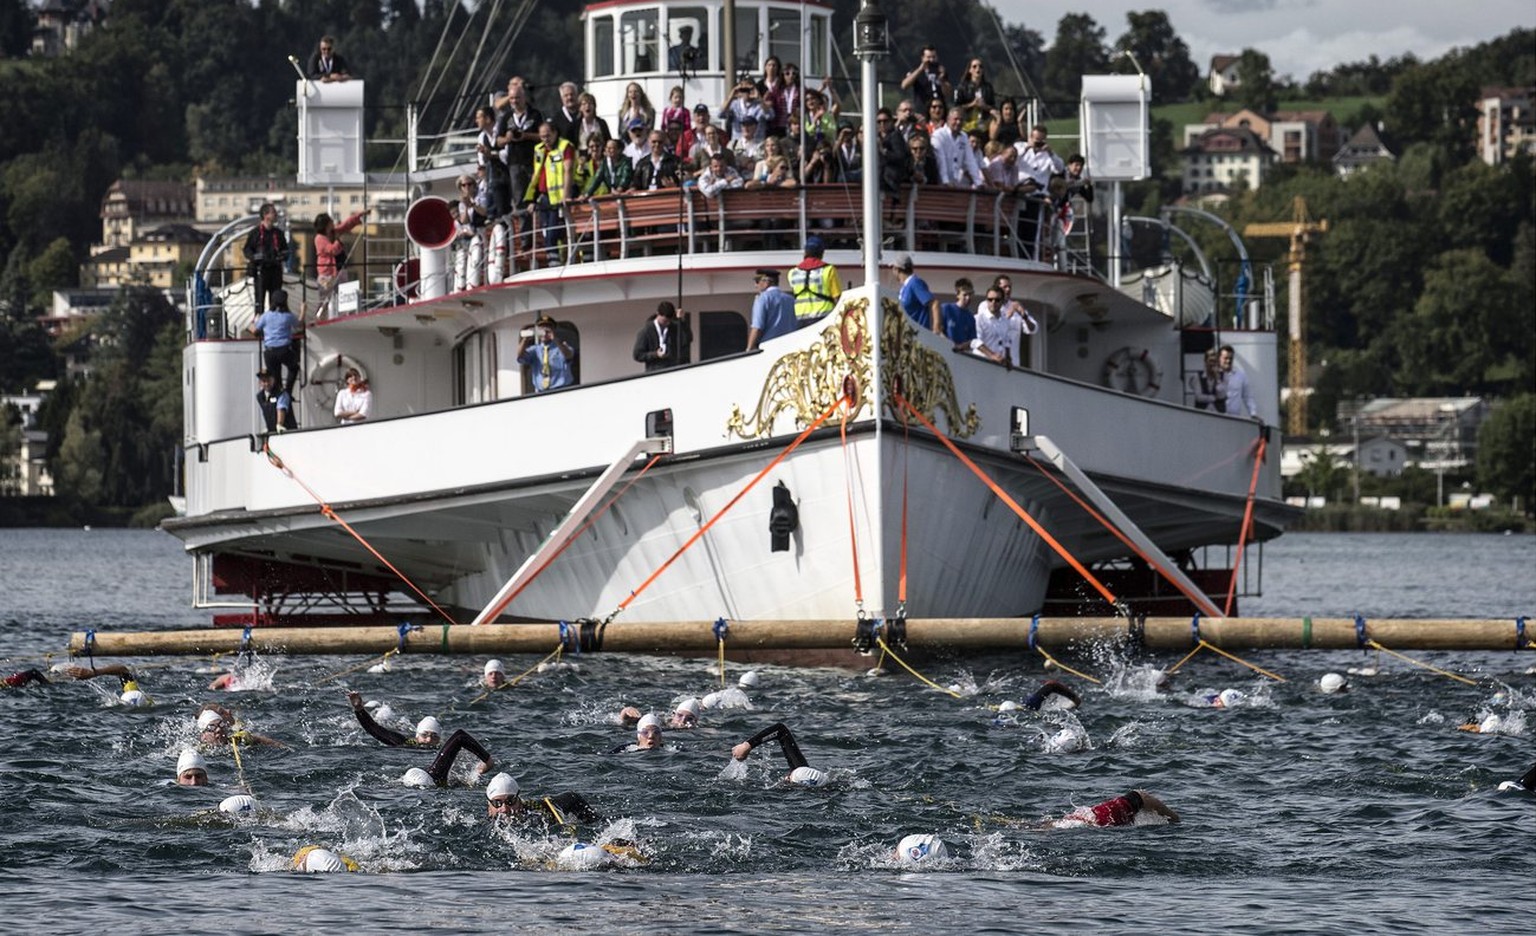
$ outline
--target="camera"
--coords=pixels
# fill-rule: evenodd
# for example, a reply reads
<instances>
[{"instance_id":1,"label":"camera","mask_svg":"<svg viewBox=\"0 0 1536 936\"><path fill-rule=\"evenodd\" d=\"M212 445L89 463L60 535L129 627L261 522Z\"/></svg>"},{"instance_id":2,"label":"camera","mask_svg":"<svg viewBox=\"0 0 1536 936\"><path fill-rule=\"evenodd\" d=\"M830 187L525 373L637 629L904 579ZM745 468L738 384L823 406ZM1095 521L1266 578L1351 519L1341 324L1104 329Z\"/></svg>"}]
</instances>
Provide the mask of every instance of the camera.
<instances>
[{"instance_id":1,"label":"camera","mask_svg":"<svg viewBox=\"0 0 1536 936\"><path fill-rule=\"evenodd\" d=\"M535 336L535 328L531 326L521 329L520 336L523 339L533 339Z\"/></svg>"}]
</instances>

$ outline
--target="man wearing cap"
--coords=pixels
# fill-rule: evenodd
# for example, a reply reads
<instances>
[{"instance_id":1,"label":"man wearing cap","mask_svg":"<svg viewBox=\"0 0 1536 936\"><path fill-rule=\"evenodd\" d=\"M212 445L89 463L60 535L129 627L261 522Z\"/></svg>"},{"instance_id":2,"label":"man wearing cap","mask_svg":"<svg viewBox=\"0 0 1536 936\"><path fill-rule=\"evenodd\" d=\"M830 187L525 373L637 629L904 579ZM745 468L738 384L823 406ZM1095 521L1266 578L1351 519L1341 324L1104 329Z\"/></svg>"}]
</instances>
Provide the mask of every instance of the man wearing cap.
<instances>
[{"instance_id":1,"label":"man wearing cap","mask_svg":"<svg viewBox=\"0 0 1536 936\"><path fill-rule=\"evenodd\" d=\"M753 304L746 349L750 351L759 347L760 343L795 331L798 326L796 313L797 301L779 289L779 273L774 269L757 269L754 278L757 294Z\"/></svg>"},{"instance_id":2,"label":"man wearing cap","mask_svg":"<svg viewBox=\"0 0 1536 936\"><path fill-rule=\"evenodd\" d=\"M208 776L205 759L195 749L187 748L182 750L178 758L176 784L184 786L206 786L208 782Z\"/></svg>"},{"instance_id":3,"label":"man wearing cap","mask_svg":"<svg viewBox=\"0 0 1536 936\"><path fill-rule=\"evenodd\" d=\"M913 261L909 254L900 254L890 265L901 281L899 303L908 316L922 328L941 334L942 320L940 305L925 282L915 274Z\"/></svg>"},{"instance_id":4,"label":"man wearing cap","mask_svg":"<svg viewBox=\"0 0 1536 936\"><path fill-rule=\"evenodd\" d=\"M526 800L520 797L520 783L508 773L502 772L495 775L486 786L487 814L492 820L527 820L538 818L560 825L567 825L572 818L583 823L600 823L604 819L576 792L566 792L550 797L537 797Z\"/></svg>"},{"instance_id":5,"label":"man wearing cap","mask_svg":"<svg viewBox=\"0 0 1536 936\"><path fill-rule=\"evenodd\" d=\"M707 129L711 126L709 106L701 102L695 105L692 111L692 122L682 135L677 144L676 154L681 161L692 162L695 148L704 142ZM699 167L693 166L697 172Z\"/></svg>"},{"instance_id":6,"label":"man wearing cap","mask_svg":"<svg viewBox=\"0 0 1536 936\"><path fill-rule=\"evenodd\" d=\"M696 74L701 58L700 49L692 43L693 29L690 25L683 25L678 28L679 42L668 49L668 69L678 73L685 78L690 74Z\"/></svg>"},{"instance_id":7,"label":"man wearing cap","mask_svg":"<svg viewBox=\"0 0 1536 936\"><path fill-rule=\"evenodd\" d=\"M646 373L688 363L693 338L688 320L671 302L663 300L659 303L655 315L638 332L632 351L634 360L644 364Z\"/></svg>"},{"instance_id":8,"label":"man wearing cap","mask_svg":"<svg viewBox=\"0 0 1536 936\"><path fill-rule=\"evenodd\" d=\"M483 669L482 683L490 689L498 689L507 683L504 665L501 660L493 658L487 661Z\"/></svg>"},{"instance_id":9,"label":"man wearing cap","mask_svg":"<svg viewBox=\"0 0 1536 936\"><path fill-rule=\"evenodd\" d=\"M794 308L797 327L804 327L827 315L834 309L843 290L836 268L823 260L824 243L818 235L811 235L806 238L803 261L789 272L790 291L794 298Z\"/></svg>"},{"instance_id":10,"label":"man wearing cap","mask_svg":"<svg viewBox=\"0 0 1536 936\"><path fill-rule=\"evenodd\" d=\"M532 331L522 337L516 362L530 373L534 392L540 393L572 385L574 380L571 364L576 358L577 352L557 332L556 321L547 315L539 317Z\"/></svg>"},{"instance_id":11,"label":"man wearing cap","mask_svg":"<svg viewBox=\"0 0 1536 936\"><path fill-rule=\"evenodd\" d=\"M629 120L625 127L625 133L626 137L623 149L623 155L630 161L632 169L637 167L642 160L648 158L650 154L648 134L649 127L643 119L636 117Z\"/></svg>"},{"instance_id":12,"label":"man wearing cap","mask_svg":"<svg viewBox=\"0 0 1536 936\"><path fill-rule=\"evenodd\" d=\"M293 415L290 401L276 389L273 376L266 370L257 371L259 386L255 396L268 433L298 428Z\"/></svg>"}]
</instances>

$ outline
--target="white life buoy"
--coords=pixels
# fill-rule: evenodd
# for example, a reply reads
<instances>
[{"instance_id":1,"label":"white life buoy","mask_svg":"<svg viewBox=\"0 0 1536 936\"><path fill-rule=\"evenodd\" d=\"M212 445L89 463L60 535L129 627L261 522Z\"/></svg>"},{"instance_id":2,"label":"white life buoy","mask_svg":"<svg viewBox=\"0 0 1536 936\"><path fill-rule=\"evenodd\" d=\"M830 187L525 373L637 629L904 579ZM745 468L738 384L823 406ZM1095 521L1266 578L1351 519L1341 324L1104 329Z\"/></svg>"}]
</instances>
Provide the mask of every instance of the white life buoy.
<instances>
[{"instance_id":1,"label":"white life buoy","mask_svg":"<svg viewBox=\"0 0 1536 936\"><path fill-rule=\"evenodd\" d=\"M363 364L349 355L338 353L333 353L322 358L311 370L307 378L308 390L306 396L327 414L331 412L337 394L345 382L345 375L349 369L355 368L366 382L368 374Z\"/></svg>"},{"instance_id":2,"label":"white life buoy","mask_svg":"<svg viewBox=\"0 0 1536 936\"><path fill-rule=\"evenodd\" d=\"M1102 378L1102 385L1120 391L1153 398L1159 393L1162 377L1162 370L1146 349L1128 346L1113 352L1105 362Z\"/></svg>"}]
</instances>

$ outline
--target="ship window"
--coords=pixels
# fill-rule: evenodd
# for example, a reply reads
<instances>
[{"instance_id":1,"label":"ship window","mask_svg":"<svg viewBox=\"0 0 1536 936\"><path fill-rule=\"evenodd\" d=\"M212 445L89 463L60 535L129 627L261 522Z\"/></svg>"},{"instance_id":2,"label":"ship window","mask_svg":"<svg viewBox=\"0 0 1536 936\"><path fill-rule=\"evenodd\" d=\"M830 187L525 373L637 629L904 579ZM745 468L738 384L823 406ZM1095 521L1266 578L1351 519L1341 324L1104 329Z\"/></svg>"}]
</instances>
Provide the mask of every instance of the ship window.
<instances>
[{"instance_id":1,"label":"ship window","mask_svg":"<svg viewBox=\"0 0 1536 936\"><path fill-rule=\"evenodd\" d=\"M620 34L622 61L622 73L630 74L660 71L661 60L658 55L659 39L657 25L657 10L652 9L623 13L620 19Z\"/></svg>"},{"instance_id":2,"label":"ship window","mask_svg":"<svg viewBox=\"0 0 1536 936\"><path fill-rule=\"evenodd\" d=\"M748 322L738 311L701 311L698 316L699 328L699 360L703 361L739 353L746 346Z\"/></svg>"},{"instance_id":3,"label":"ship window","mask_svg":"<svg viewBox=\"0 0 1536 936\"><path fill-rule=\"evenodd\" d=\"M604 16L593 19L591 47L593 56L592 73L596 78L614 74L613 56L614 40L614 25L612 16Z\"/></svg>"},{"instance_id":4,"label":"ship window","mask_svg":"<svg viewBox=\"0 0 1536 936\"><path fill-rule=\"evenodd\" d=\"M801 54L801 15L799 10L792 10L769 8L768 16L769 54L777 56L783 64L800 64ZM816 73L808 68L802 70L802 84L809 86L809 78Z\"/></svg>"},{"instance_id":5,"label":"ship window","mask_svg":"<svg viewBox=\"0 0 1536 936\"><path fill-rule=\"evenodd\" d=\"M826 58L828 28L829 18L821 15L813 15L810 19L810 32L807 45L807 53L808 61L801 63L803 80L808 84L808 76L829 76L830 70Z\"/></svg>"},{"instance_id":6,"label":"ship window","mask_svg":"<svg viewBox=\"0 0 1536 936\"><path fill-rule=\"evenodd\" d=\"M759 30L759 11L755 9L745 9L737 8L735 16L735 50L737 58L736 71L739 76L744 73L755 74L759 71L762 59L767 57L761 53L761 38Z\"/></svg>"},{"instance_id":7,"label":"ship window","mask_svg":"<svg viewBox=\"0 0 1536 936\"><path fill-rule=\"evenodd\" d=\"M667 70L674 73L685 70L690 74L712 68L712 64L709 45L712 38L710 27L710 11L701 7L680 7L669 10L667 23L668 41ZM684 29L690 30L691 55L683 46L681 35Z\"/></svg>"}]
</instances>

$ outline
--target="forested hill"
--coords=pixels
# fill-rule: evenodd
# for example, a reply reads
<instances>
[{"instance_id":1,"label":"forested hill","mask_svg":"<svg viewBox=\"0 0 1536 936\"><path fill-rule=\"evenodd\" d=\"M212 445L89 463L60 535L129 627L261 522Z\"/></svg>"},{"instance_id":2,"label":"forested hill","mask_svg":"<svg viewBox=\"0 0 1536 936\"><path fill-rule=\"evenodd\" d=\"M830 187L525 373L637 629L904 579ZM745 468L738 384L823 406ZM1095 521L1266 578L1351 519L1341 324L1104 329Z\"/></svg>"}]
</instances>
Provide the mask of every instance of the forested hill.
<instances>
[{"instance_id":1,"label":"forested hill","mask_svg":"<svg viewBox=\"0 0 1536 936\"><path fill-rule=\"evenodd\" d=\"M581 77L580 0L482 0L471 10L448 0L113 0L106 25L89 32L73 52L51 59L24 56L32 38L26 0L0 0L0 343L0 392L17 392L62 375L63 353L86 346L78 334L55 347L37 324L54 289L71 286L101 231L100 203L110 184L121 177L188 179L198 174L293 174L296 130L290 54L305 62L322 34L330 34L368 86L370 137L403 135L407 101L419 105L425 131L440 130L464 99L481 99L515 72L529 77L545 104L559 81ZM1328 217L1333 230L1314 245L1309 358L1319 370L1313 419L1326 424L1339 397L1425 393L1530 395L1536 327L1536 213L1532 162L1522 157L1492 168L1475 160L1475 101L1481 87L1536 85L1536 31L1523 29L1430 62L1372 57L1292 81L1272 73L1259 36L1242 57L1243 93L1233 104L1263 108L1291 98L1364 97L1355 118L1378 122L1400 158L1394 166L1343 183L1322 167L1286 168L1224 209L1237 223L1288 218L1292 195L1305 194L1315 217ZM133 293L96 327L113 340L92 342L95 377L76 386L63 382L43 414L61 482L90 502L127 506L151 502L169 491L180 416L179 329L175 312L151 294ZM891 92L925 44L934 44L954 74L970 54L984 59L1001 95L1040 95L1058 115L1074 114L1080 74L1128 68L1110 52L1129 47L1153 80L1157 104L1198 101L1206 94L1203 71L1164 14L1152 9L1104 24L1083 13L1048 22L1001 23L977 0L906 0L887 4L893 49L880 71ZM1133 193L1132 205L1148 214L1179 192L1172 142L1182 127L1155 125L1163 177ZM857 0L836 0L836 48L847 55ZM1277 259L1283 243L1251 243L1258 259ZM0 419L0 450L16 428ZM395 155L370 154L388 167Z\"/></svg>"}]
</instances>

